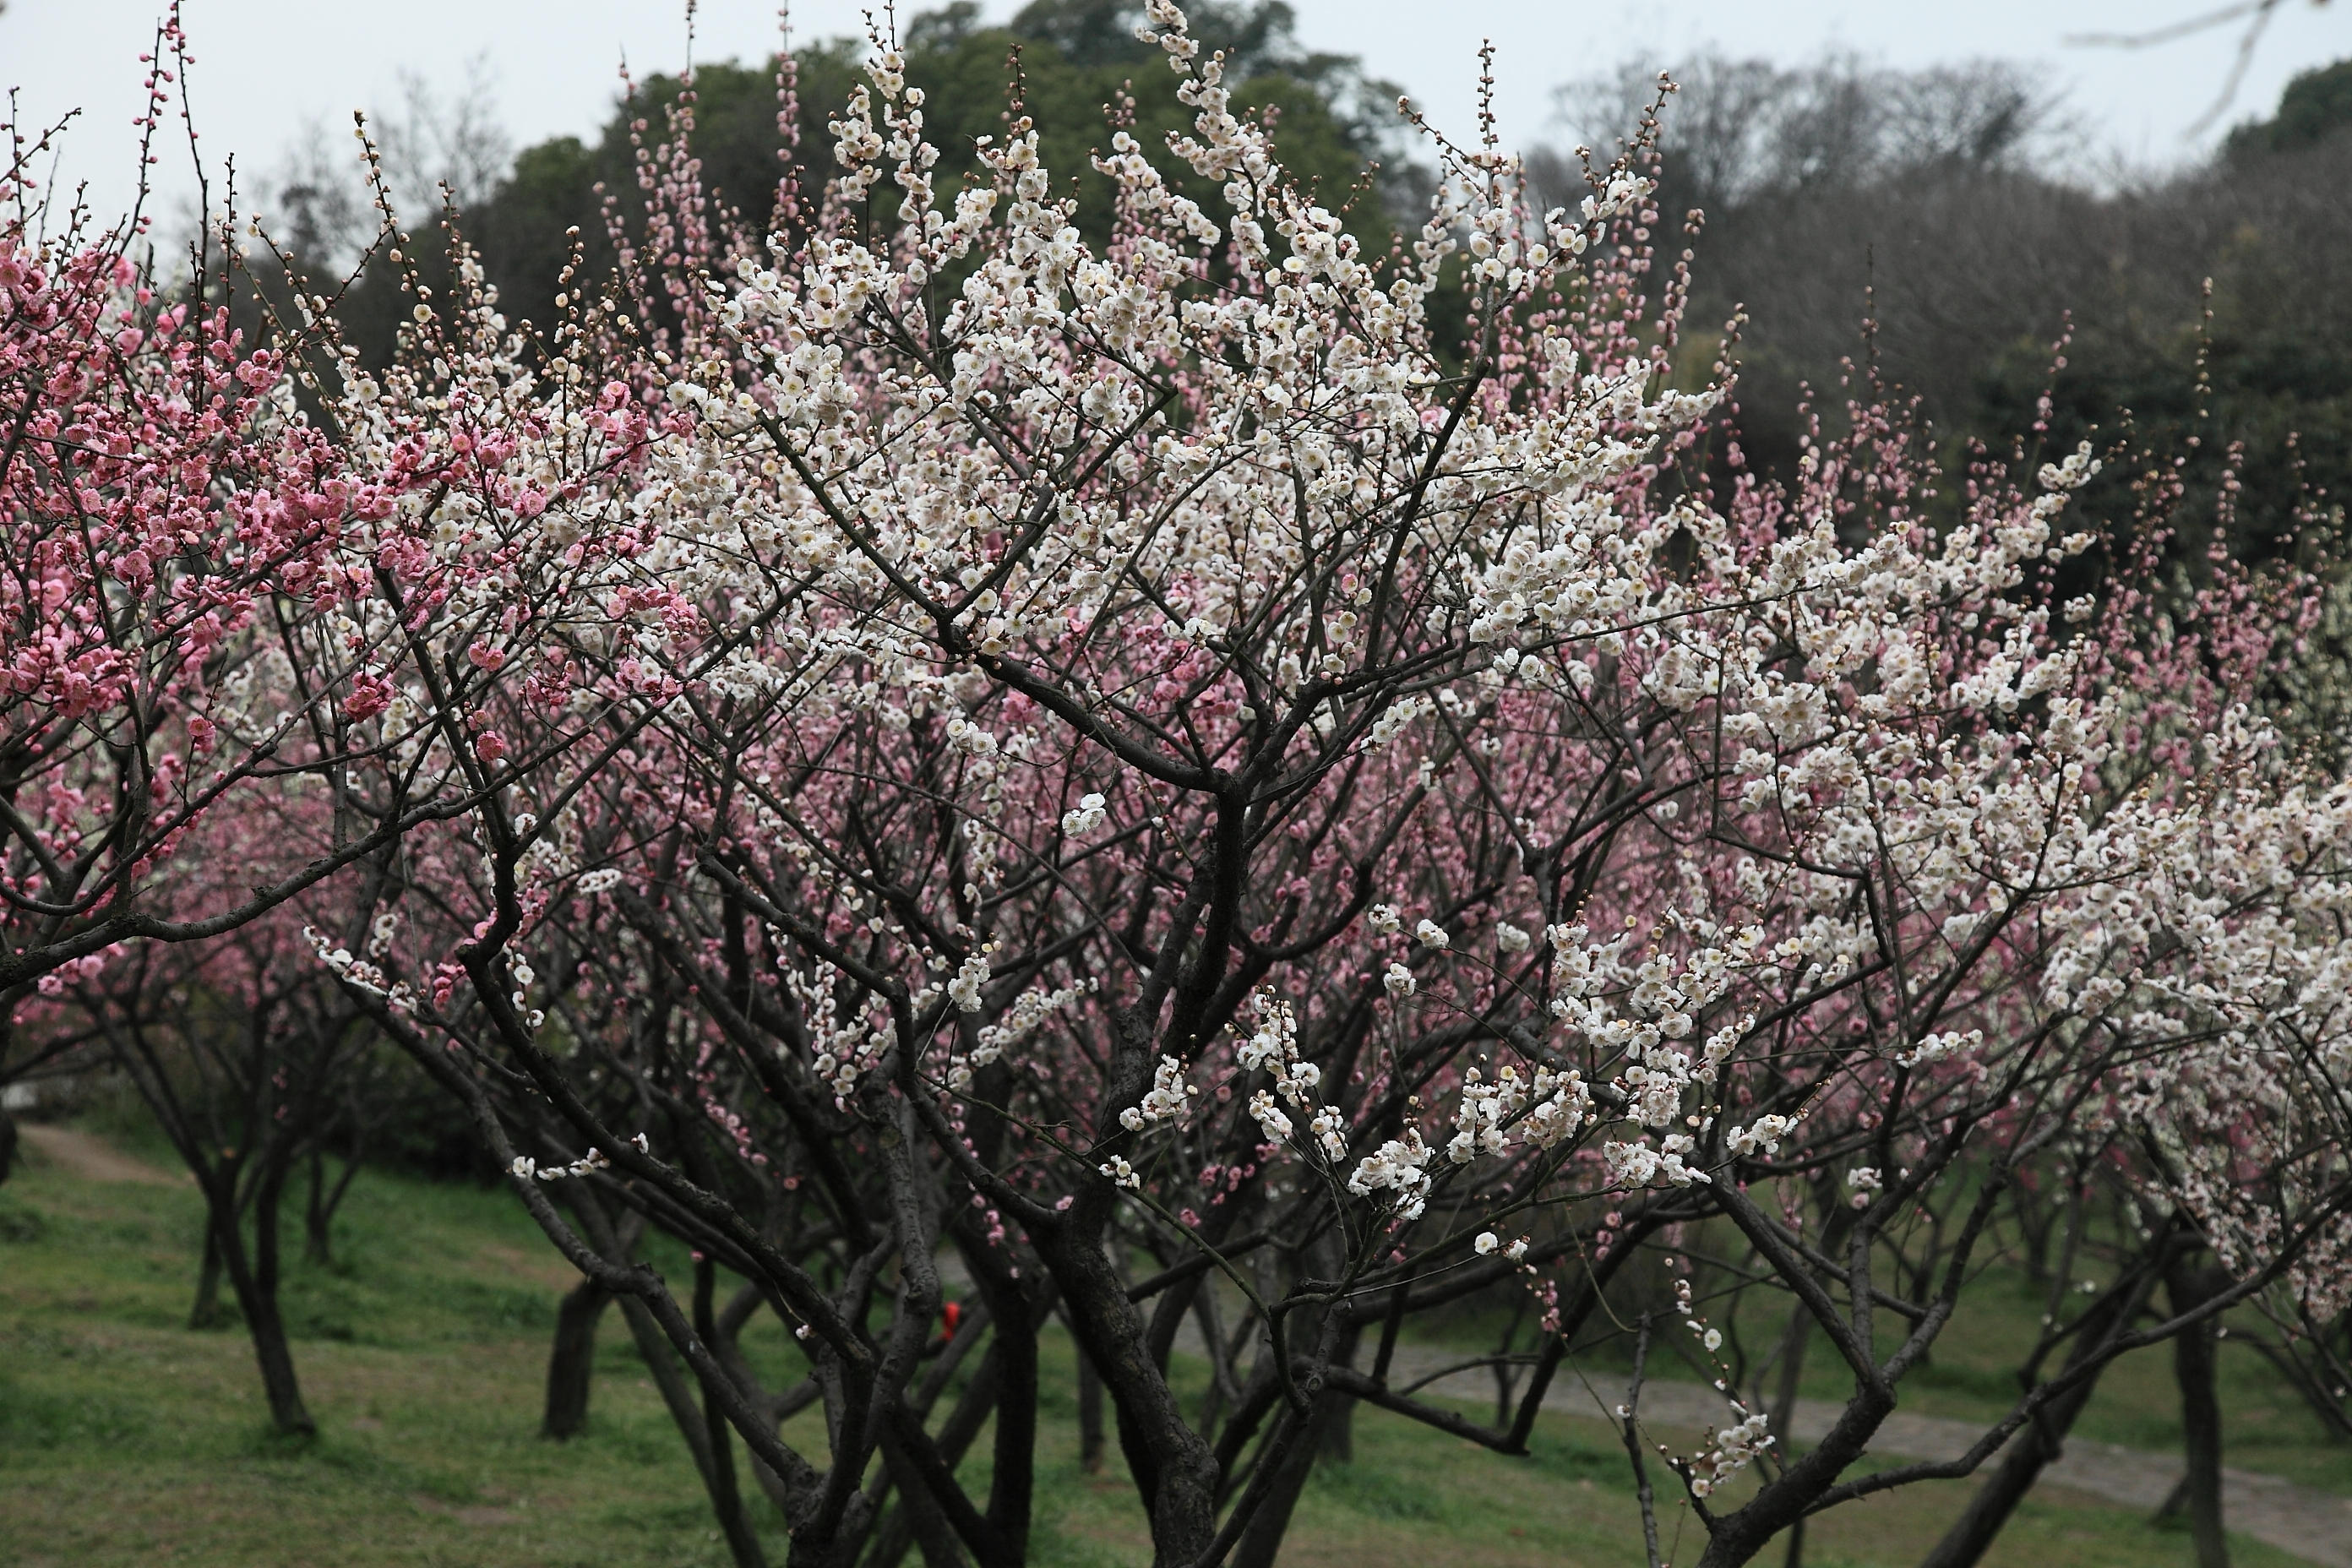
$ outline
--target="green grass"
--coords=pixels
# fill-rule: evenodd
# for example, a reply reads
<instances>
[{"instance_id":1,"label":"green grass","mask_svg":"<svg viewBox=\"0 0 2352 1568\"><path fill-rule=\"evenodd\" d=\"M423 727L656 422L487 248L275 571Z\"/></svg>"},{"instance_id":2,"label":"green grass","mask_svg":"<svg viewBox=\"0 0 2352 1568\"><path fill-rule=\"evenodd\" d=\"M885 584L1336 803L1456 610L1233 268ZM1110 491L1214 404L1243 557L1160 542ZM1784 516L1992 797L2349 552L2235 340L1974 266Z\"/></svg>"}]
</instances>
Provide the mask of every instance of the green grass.
<instances>
[{"instance_id":1,"label":"green grass","mask_svg":"<svg viewBox=\"0 0 2352 1568\"><path fill-rule=\"evenodd\" d=\"M551 1568L724 1563L697 1479L616 1317L604 1325L590 1432L564 1446L536 1438L548 1331L569 1274L506 1194L364 1174L346 1205L332 1268L293 1267L283 1299L318 1438L290 1443L268 1433L247 1342L238 1329L194 1333L184 1328L200 1236L197 1199L186 1188L90 1184L37 1163L0 1188L0 1566L415 1564ZM1300 1504L1283 1559L1286 1568L1465 1563L1612 1568L1638 1559L1638 1524L1621 1450L1599 1424L1546 1416L1530 1458L1509 1460L1376 1411L1358 1417L1355 1463L1322 1468ZM1150 1560L1143 1521L1120 1461L1096 1476L1078 1468L1068 1349L1047 1341L1034 1561L1043 1568L1139 1568ZM2013 1568L2167 1568L2192 1561L2185 1536L2149 1528L2138 1514L2051 1492L2030 1500L1990 1561ZM1835 1511L1812 1529L1810 1568L1910 1568L1941 1531L1968 1493L1956 1484L1908 1490ZM772 1376L798 1361L781 1331L764 1329L746 1347ZM1697 1525L1669 1506L1664 1522L1682 1563L1696 1556ZM2240 1568L2280 1568L2293 1560L2242 1539L2232 1542ZM772 1562L782 1562L784 1540L761 1506ZM814 1412L789 1435L821 1452ZM1200 1397L1200 1368L1179 1363L1187 1401ZM985 1435L966 1473L984 1485Z\"/></svg>"}]
</instances>

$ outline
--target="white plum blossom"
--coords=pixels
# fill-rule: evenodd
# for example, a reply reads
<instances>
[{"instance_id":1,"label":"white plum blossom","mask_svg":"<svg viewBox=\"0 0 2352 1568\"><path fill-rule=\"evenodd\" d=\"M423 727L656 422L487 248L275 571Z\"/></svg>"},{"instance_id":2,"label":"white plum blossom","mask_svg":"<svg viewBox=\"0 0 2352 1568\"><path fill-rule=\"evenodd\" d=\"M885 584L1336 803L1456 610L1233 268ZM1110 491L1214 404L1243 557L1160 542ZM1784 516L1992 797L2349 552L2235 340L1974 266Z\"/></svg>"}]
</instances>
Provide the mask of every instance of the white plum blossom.
<instances>
[{"instance_id":1,"label":"white plum blossom","mask_svg":"<svg viewBox=\"0 0 2352 1568\"><path fill-rule=\"evenodd\" d=\"M1432 1154L1415 1129L1408 1128L1402 1138L1386 1141L1374 1153L1365 1156L1347 1181L1348 1191L1362 1198L1384 1193L1393 1194L1392 1203L1399 1218L1409 1220L1419 1218L1424 1211L1432 1180L1425 1170Z\"/></svg>"},{"instance_id":2,"label":"white plum blossom","mask_svg":"<svg viewBox=\"0 0 2352 1568\"><path fill-rule=\"evenodd\" d=\"M1137 1107L1130 1107L1120 1112L1119 1122L1130 1132L1141 1132L1146 1127L1176 1118L1184 1112L1188 1096L1198 1092L1183 1081L1183 1066L1176 1058L1163 1056L1155 1072L1154 1085Z\"/></svg>"},{"instance_id":3,"label":"white plum blossom","mask_svg":"<svg viewBox=\"0 0 2352 1568\"><path fill-rule=\"evenodd\" d=\"M1076 807L1064 815L1061 820L1063 833L1073 837L1085 836L1102 825L1107 818L1107 798L1099 793L1089 793L1082 796Z\"/></svg>"}]
</instances>

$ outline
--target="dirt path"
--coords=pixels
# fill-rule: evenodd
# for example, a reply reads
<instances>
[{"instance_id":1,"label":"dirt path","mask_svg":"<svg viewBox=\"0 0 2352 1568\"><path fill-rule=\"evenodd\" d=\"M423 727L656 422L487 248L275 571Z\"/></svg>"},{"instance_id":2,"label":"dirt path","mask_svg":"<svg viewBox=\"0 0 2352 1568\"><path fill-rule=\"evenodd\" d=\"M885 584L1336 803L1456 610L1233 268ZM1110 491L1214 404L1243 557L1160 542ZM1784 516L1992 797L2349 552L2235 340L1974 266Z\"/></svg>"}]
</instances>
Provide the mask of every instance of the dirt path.
<instances>
[{"instance_id":1,"label":"dirt path","mask_svg":"<svg viewBox=\"0 0 2352 1568\"><path fill-rule=\"evenodd\" d=\"M93 1182L171 1186L188 1185L191 1179L184 1175L176 1176L121 1152L96 1137L69 1128L35 1123L19 1123L18 1131L26 1142L75 1176Z\"/></svg>"},{"instance_id":2,"label":"dirt path","mask_svg":"<svg viewBox=\"0 0 2352 1568\"><path fill-rule=\"evenodd\" d=\"M2228 1528L2325 1568L2352 1568L2352 1500L2252 1472L2225 1468L2223 1510ZM2153 1512L2168 1498L2184 1471L2178 1457L2070 1437L2061 1458L2043 1471L2042 1483L2073 1489L2107 1502ZM1958 1458L1982 1436L1979 1425L1898 1412L1887 1417L1871 1448L1886 1457L1935 1461ZM1643 1415L1660 1426L1703 1429L1731 1419L1722 1397L1694 1384L1659 1383L1643 1391ZM1425 1348L1400 1346L1392 1363L1391 1384L1402 1386L1464 1359ZM1562 1377L1546 1397L1547 1411L1599 1420L1608 1419L1592 1394L1575 1381ZM1491 1372L1483 1369L1440 1377L1427 1391L1455 1398L1492 1403L1496 1390ZM1842 1408L1827 1401L1800 1400L1792 1436L1801 1442L1816 1441L1828 1431ZM1601 1388L1605 1400L1622 1400L1623 1390Z\"/></svg>"}]
</instances>

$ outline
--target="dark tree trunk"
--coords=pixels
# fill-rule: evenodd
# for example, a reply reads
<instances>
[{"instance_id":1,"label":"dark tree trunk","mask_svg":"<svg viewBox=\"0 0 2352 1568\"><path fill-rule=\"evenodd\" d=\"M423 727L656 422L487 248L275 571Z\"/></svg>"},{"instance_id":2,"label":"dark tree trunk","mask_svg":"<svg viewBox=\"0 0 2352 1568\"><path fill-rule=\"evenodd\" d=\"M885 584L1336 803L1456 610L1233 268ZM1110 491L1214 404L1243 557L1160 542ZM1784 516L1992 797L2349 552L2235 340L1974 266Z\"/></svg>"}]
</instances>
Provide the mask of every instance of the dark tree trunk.
<instances>
[{"instance_id":1,"label":"dark tree trunk","mask_svg":"<svg viewBox=\"0 0 2352 1568\"><path fill-rule=\"evenodd\" d=\"M968 1220L955 1232L960 1252L989 1312L992 1366L997 1377L992 1478L985 1514L1007 1561L1025 1562L1033 1514L1038 1382L1037 1329L1039 1307L999 1248L991 1247Z\"/></svg>"},{"instance_id":2,"label":"dark tree trunk","mask_svg":"<svg viewBox=\"0 0 2352 1568\"><path fill-rule=\"evenodd\" d=\"M273 1149L265 1152L254 1197L254 1268L256 1289L270 1304L271 1314L275 1318L282 1275L279 1209L289 1163L285 1151Z\"/></svg>"},{"instance_id":3,"label":"dark tree trunk","mask_svg":"<svg viewBox=\"0 0 2352 1568\"><path fill-rule=\"evenodd\" d=\"M188 1321L190 1330L204 1331L219 1327L222 1320L219 1305L219 1286L222 1273L221 1256L216 1222L208 1213L199 1279Z\"/></svg>"},{"instance_id":4,"label":"dark tree trunk","mask_svg":"<svg viewBox=\"0 0 2352 1568\"><path fill-rule=\"evenodd\" d=\"M1244 1529L1231 1559L1232 1568L1272 1568L1286 1534L1293 1510L1318 1458L1325 1426L1337 1396L1327 1392L1318 1398L1313 1414L1307 1417L1307 1426L1283 1454L1273 1484ZM1269 1443L1280 1434L1283 1426L1278 1420L1267 1434Z\"/></svg>"},{"instance_id":5,"label":"dark tree trunk","mask_svg":"<svg viewBox=\"0 0 2352 1568\"><path fill-rule=\"evenodd\" d=\"M326 1206L323 1151L314 1144L307 1158L307 1193L304 1212L306 1262L323 1265L331 1260L331 1248Z\"/></svg>"},{"instance_id":6,"label":"dark tree trunk","mask_svg":"<svg viewBox=\"0 0 2352 1568\"><path fill-rule=\"evenodd\" d=\"M732 1451L732 1434L715 1389L704 1387L702 1418L710 1459L707 1477L713 1510L738 1568L766 1568L764 1555L743 1508ZM694 1330L707 1346L717 1343L713 1304L715 1265L706 1258L697 1262L693 1308Z\"/></svg>"},{"instance_id":7,"label":"dark tree trunk","mask_svg":"<svg viewBox=\"0 0 2352 1568\"><path fill-rule=\"evenodd\" d=\"M315 1146L310 1154L308 1194L305 1208L305 1261L322 1266L331 1261L331 1223L361 1167L363 1155L362 1142L355 1136L341 1174L331 1184L325 1180L326 1154Z\"/></svg>"},{"instance_id":8,"label":"dark tree trunk","mask_svg":"<svg viewBox=\"0 0 2352 1568\"><path fill-rule=\"evenodd\" d=\"M550 1359L541 1436L559 1441L579 1435L585 1427L590 1405L597 1331L612 1297L592 1280L585 1279L561 1301ZM632 1260L646 1226L642 1215L629 1210L616 1227L604 1226L600 1211L591 1244L609 1247L607 1260L623 1265ZM678 1405L673 1399L671 1405L674 1415Z\"/></svg>"},{"instance_id":9,"label":"dark tree trunk","mask_svg":"<svg viewBox=\"0 0 2352 1568\"><path fill-rule=\"evenodd\" d=\"M276 1205L273 1192L265 1202L257 1198L257 1259L248 1260L236 1221L233 1197L214 1205L213 1229L218 1244L219 1257L246 1321L274 1424L282 1434L314 1435L315 1424L305 1407L277 1298Z\"/></svg>"},{"instance_id":10,"label":"dark tree trunk","mask_svg":"<svg viewBox=\"0 0 2352 1568\"><path fill-rule=\"evenodd\" d=\"M541 1437L562 1441L578 1435L584 1429L588 1415L598 1324L612 1297L593 1280L584 1279L561 1302L549 1364Z\"/></svg>"},{"instance_id":11,"label":"dark tree trunk","mask_svg":"<svg viewBox=\"0 0 2352 1568\"><path fill-rule=\"evenodd\" d=\"M877 1564L896 1568L910 1543L919 1550L925 1568L965 1568L967 1560L952 1528L913 1465L895 1440L886 1436L879 1450L900 1502L888 1528L877 1542Z\"/></svg>"},{"instance_id":12,"label":"dark tree trunk","mask_svg":"<svg viewBox=\"0 0 2352 1568\"><path fill-rule=\"evenodd\" d=\"M707 1486L711 1473L711 1456L701 1410L662 1329L645 1302L635 1295L622 1294L615 1299L644 1363ZM645 1225L642 1216L631 1211L616 1228L594 1196L583 1192L570 1194L586 1242L609 1261L625 1264L633 1255Z\"/></svg>"},{"instance_id":13,"label":"dark tree trunk","mask_svg":"<svg viewBox=\"0 0 2352 1568\"><path fill-rule=\"evenodd\" d=\"M1355 1401L1326 1389L1318 1394L1307 1426L1282 1458L1273 1485L1244 1529L1231 1561L1234 1568L1273 1568L1289 1527L1291 1517L1317 1461L1324 1452L1330 1423ZM1360 1328L1351 1317L1341 1324L1330 1344L1330 1365L1345 1367L1351 1364Z\"/></svg>"},{"instance_id":14,"label":"dark tree trunk","mask_svg":"<svg viewBox=\"0 0 2352 1568\"><path fill-rule=\"evenodd\" d=\"M933 1439L942 1463L953 1472L994 1410L1002 1384L997 1355L993 1347L982 1358L956 1408ZM927 1497L918 1500L902 1489L900 1503L877 1530L875 1546L868 1559L868 1568L897 1568L916 1541L914 1508L935 1505Z\"/></svg>"},{"instance_id":15,"label":"dark tree trunk","mask_svg":"<svg viewBox=\"0 0 2352 1568\"><path fill-rule=\"evenodd\" d=\"M4 1110L0 1110L0 1184L5 1184L16 1163L19 1134L14 1120Z\"/></svg>"},{"instance_id":16,"label":"dark tree trunk","mask_svg":"<svg viewBox=\"0 0 2352 1568\"><path fill-rule=\"evenodd\" d=\"M1077 1416L1079 1430L1081 1468L1088 1474L1099 1473L1104 1466L1106 1437L1103 1418L1103 1389L1101 1378L1082 1346L1076 1349Z\"/></svg>"},{"instance_id":17,"label":"dark tree trunk","mask_svg":"<svg viewBox=\"0 0 2352 1568\"><path fill-rule=\"evenodd\" d=\"M2174 1337L2175 1374L2181 1393L2186 1471L2182 1489L2200 1568L2228 1568L2229 1557L2223 1525L2221 1488L2222 1418L2218 1398L2216 1324L2210 1319ZM2181 1262L2168 1274L2168 1291L2175 1317L2197 1309L2226 1284L2214 1281L2210 1273Z\"/></svg>"},{"instance_id":18,"label":"dark tree trunk","mask_svg":"<svg viewBox=\"0 0 2352 1568\"><path fill-rule=\"evenodd\" d=\"M2038 1287L2047 1284L2051 1277L2049 1253L2053 1234L2058 1228L2058 1217L2044 1194L2029 1190L2021 1183L2012 1188L2013 1206L2025 1245L2023 1250L2024 1270L2029 1282Z\"/></svg>"},{"instance_id":19,"label":"dark tree trunk","mask_svg":"<svg viewBox=\"0 0 2352 1568\"><path fill-rule=\"evenodd\" d=\"M1923 1561L1922 1568L1974 1568L2046 1468L2063 1455L2063 1439L2095 1390L2105 1365L2049 1403L2012 1439L1994 1470L1957 1521ZM2083 1325L2065 1366L2072 1371L2101 1352L2115 1331L2140 1310L2145 1292L2116 1293L2104 1308L2095 1308L2099 1321Z\"/></svg>"},{"instance_id":20,"label":"dark tree trunk","mask_svg":"<svg viewBox=\"0 0 2352 1568\"><path fill-rule=\"evenodd\" d=\"M1219 1532L1216 1516L1217 1467L1211 1447L1186 1424L1172 1392L1147 1348L1144 1323L1100 1244L1101 1228L1073 1226L1033 1237L1060 1287L1082 1345L1093 1358L1116 1410L1121 1444L1151 1521L1156 1561L1171 1563L1192 1563L1205 1552Z\"/></svg>"},{"instance_id":21,"label":"dark tree trunk","mask_svg":"<svg viewBox=\"0 0 2352 1568\"><path fill-rule=\"evenodd\" d=\"M1811 1313L1800 1303L1794 1310L1781 1346L1780 1387L1771 1415L1771 1430L1783 1434L1793 1432L1796 1407L1801 1385L1802 1370L1814 1324ZM1789 1528L1783 1568L1803 1568L1807 1521L1801 1515ZM1785 1447L1779 1452L1779 1459L1784 1466L1792 1457Z\"/></svg>"},{"instance_id":22,"label":"dark tree trunk","mask_svg":"<svg viewBox=\"0 0 2352 1568\"><path fill-rule=\"evenodd\" d=\"M1353 1463L1352 1426L1359 1402L1353 1395L1333 1393L1327 1396L1329 1407L1325 1415L1318 1441L1319 1458L1331 1463L1345 1465Z\"/></svg>"}]
</instances>

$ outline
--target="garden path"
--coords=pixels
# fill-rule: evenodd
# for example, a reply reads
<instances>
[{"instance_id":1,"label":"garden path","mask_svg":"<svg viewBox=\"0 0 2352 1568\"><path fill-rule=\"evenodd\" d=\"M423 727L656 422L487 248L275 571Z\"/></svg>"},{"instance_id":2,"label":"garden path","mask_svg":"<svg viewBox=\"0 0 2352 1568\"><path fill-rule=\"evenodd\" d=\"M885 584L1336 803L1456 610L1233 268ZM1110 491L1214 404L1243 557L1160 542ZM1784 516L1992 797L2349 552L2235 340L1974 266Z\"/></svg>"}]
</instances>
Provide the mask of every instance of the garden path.
<instances>
[{"instance_id":1,"label":"garden path","mask_svg":"<svg viewBox=\"0 0 2352 1568\"><path fill-rule=\"evenodd\" d=\"M190 1177L172 1174L119 1151L91 1134L58 1125L20 1122L17 1130L26 1142L75 1176L92 1182L170 1185L189 1184Z\"/></svg>"}]
</instances>

